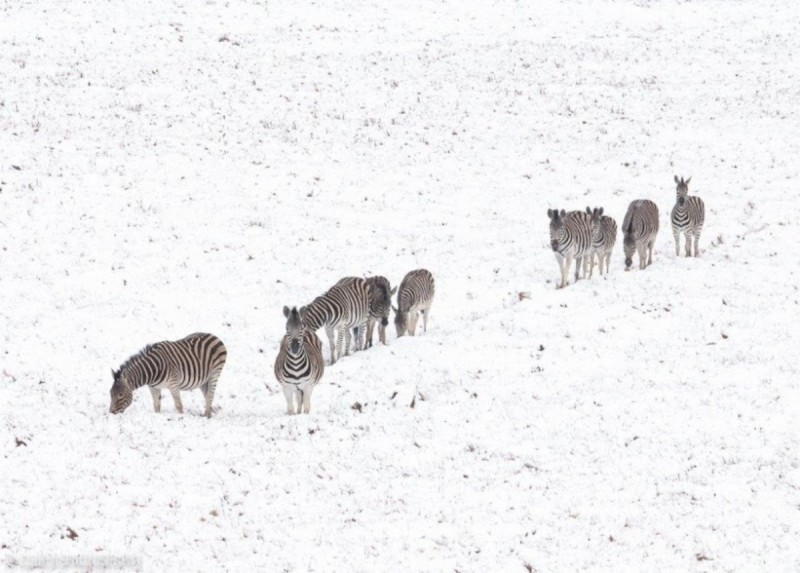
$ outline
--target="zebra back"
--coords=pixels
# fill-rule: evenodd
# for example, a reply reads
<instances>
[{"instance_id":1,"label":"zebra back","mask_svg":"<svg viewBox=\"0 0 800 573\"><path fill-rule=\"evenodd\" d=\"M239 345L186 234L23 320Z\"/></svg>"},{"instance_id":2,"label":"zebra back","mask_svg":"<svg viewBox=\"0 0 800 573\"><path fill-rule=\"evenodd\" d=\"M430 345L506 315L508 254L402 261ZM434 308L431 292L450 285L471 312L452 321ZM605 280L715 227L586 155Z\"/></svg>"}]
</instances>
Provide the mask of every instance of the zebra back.
<instances>
[{"instance_id":1,"label":"zebra back","mask_svg":"<svg viewBox=\"0 0 800 573\"><path fill-rule=\"evenodd\" d=\"M411 309L429 304L432 300L435 293L435 284L433 276L427 269L419 269L408 272L403 279L397 292L398 304L399 310L403 312L409 312Z\"/></svg>"},{"instance_id":2,"label":"zebra back","mask_svg":"<svg viewBox=\"0 0 800 573\"><path fill-rule=\"evenodd\" d=\"M636 200L630 203L623 222L623 230L625 242L637 245L643 242L649 242L655 239L659 228L659 214L657 205L653 202L649 200Z\"/></svg>"},{"instance_id":3,"label":"zebra back","mask_svg":"<svg viewBox=\"0 0 800 573\"><path fill-rule=\"evenodd\" d=\"M346 277L322 295L318 297L308 305L300 309L302 320L310 330L315 331L325 325L337 328L357 326L366 322L369 313L370 289L365 279L354 277Z\"/></svg>"}]
</instances>

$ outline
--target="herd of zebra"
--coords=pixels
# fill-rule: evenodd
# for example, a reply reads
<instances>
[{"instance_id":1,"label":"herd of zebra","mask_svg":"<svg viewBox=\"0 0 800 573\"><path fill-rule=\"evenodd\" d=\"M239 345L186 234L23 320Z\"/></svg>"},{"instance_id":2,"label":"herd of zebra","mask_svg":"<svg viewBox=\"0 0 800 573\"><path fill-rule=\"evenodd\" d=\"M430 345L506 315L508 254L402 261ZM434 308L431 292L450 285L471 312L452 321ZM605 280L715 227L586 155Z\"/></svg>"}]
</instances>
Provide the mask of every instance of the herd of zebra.
<instances>
[{"instance_id":1,"label":"herd of zebra","mask_svg":"<svg viewBox=\"0 0 800 573\"><path fill-rule=\"evenodd\" d=\"M419 315L423 317L423 330L427 331L427 321L435 291L433 275L427 269L417 269L408 273L397 288L392 289L388 280L381 276L367 278L345 277L308 305L301 307L283 307L286 328L274 366L274 373L284 392L288 415L310 412L312 391L324 373L322 344L316 332L323 327L330 342L331 365L342 356L342 343L345 342L344 354L349 355L352 340L355 351L371 347L377 323L380 343L386 344L386 330L391 309L395 314L394 321L398 338L407 333L414 336ZM205 416L210 417L217 381L226 361L227 352L222 340L210 333L196 333L177 341L164 341L149 345L131 357L116 371L112 370L113 380L110 410L112 414L121 413L132 403L134 390L146 386L151 390L155 411L160 412L162 388L171 393L177 412L183 413L180 392L199 388L205 396ZM391 297L397 292L397 308L391 304Z\"/></svg>"},{"instance_id":2,"label":"herd of zebra","mask_svg":"<svg viewBox=\"0 0 800 573\"><path fill-rule=\"evenodd\" d=\"M617 224L613 218L603 214L603 208L587 208L585 212L548 209L551 245L560 269L561 281L558 288L565 288L571 264L575 260L575 281L579 280L582 272L585 277L587 270L591 279L596 256L599 266L599 272L603 275L603 266L608 273L611 254L617 238ZM638 253L640 270L652 264L652 251L659 228L659 212L656 204L649 200L634 200L629 206L622 224L625 271L631 270L634 253ZM671 212L670 220L675 241L676 256L680 256L680 235L685 234L685 252L687 257L700 257L699 240L704 225L705 211L703 199L688 194L688 187L691 177L685 180L676 175L674 179L676 184L676 202Z\"/></svg>"}]
</instances>

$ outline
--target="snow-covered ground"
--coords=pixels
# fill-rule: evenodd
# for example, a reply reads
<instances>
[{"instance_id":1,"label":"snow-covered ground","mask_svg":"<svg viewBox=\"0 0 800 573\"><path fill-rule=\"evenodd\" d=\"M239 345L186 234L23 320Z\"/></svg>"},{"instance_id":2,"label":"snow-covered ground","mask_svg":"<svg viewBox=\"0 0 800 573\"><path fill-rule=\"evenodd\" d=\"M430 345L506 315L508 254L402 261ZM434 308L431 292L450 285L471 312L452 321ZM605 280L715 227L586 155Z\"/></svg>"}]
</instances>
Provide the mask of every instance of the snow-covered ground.
<instances>
[{"instance_id":1,"label":"snow-covered ground","mask_svg":"<svg viewBox=\"0 0 800 573\"><path fill-rule=\"evenodd\" d=\"M13 568L43 557L139 557L144 570L395 571L795 571L800 569L800 389L798 355L798 226L800 7L785 1L388 2L341 0L312 4L284 1L49 1L4 3L0 19L0 564ZM307 303L344 275L384 274L395 284L418 266L433 271L438 291L427 335L395 340L327 368L308 416L289 417L271 369L284 326L282 306ZM609 275L555 290L559 270L549 247L547 208L603 206L620 224L629 200L656 200L663 223L651 269L623 273L620 238ZM230 354L218 387L215 418L203 419L200 392L185 395L186 414L177 415L168 396L158 416L145 389L122 416L108 414L111 371L148 342L179 338L200 329L223 338ZM692 176L691 189L706 200L707 220L700 259L676 258L667 216L675 200L673 175Z\"/></svg>"}]
</instances>

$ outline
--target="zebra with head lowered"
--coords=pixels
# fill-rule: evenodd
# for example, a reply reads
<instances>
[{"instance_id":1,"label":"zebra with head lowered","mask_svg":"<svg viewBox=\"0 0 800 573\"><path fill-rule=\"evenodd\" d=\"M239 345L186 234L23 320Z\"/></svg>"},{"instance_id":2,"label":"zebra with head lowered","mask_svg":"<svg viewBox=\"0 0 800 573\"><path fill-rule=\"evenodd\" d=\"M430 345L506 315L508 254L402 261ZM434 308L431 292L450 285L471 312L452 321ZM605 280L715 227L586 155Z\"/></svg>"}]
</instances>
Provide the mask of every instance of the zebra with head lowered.
<instances>
[{"instance_id":1,"label":"zebra with head lowered","mask_svg":"<svg viewBox=\"0 0 800 573\"><path fill-rule=\"evenodd\" d=\"M398 307L394 308L395 316L394 320L398 339L408 332L412 336L414 336L419 313L423 315L423 330L427 332L427 322L435 291L435 285L433 276L427 269L417 269L406 274L397 291Z\"/></svg>"},{"instance_id":2,"label":"zebra with head lowered","mask_svg":"<svg viewBox=\"0 0 800 573\"><path fill-rule=\"evenodd\" d=\"M391 299L398 287L391 288L389 280L382 276L373 276L365 279L370 290L369 312L366 324L366 340L362 345L362 336L364 332L364 324L354 327L353 333L356 339L356 349L363 349L372 347L373 343L375 323L378 324L379 341L386 346L386 337L385 333L391 309ZM337 285L347 284L353 281L357 277L345 277L339 281Z\"/></svg>"},{"instance_id":3,"label":"zebra with head lowered","mask_svg":"<svg viewBox=\"0 0 800 573\"><path fill-rule=\"evenodd\" d=\"M314 332L320 328L324 327L330 343L331 357L331 364L335 363L337 356L341 356L343 338L347 340L345 354L349 354L351 339L350 329L366 323L369 311L370 291L368 284L364 279L353 277L353 280L346 283L334 285L330 290L299 310L301 317L307 328Z\"/></svg>"},{"instance_id":4,"label":"zebra with head lowered","mask_svg":"<svg viewBox=\"0 0 800 573\"><path fill-rule=\"evenodd\" d=\"M700 197L688 195L688 187L691 177L685 180L675 175L674 180L677 185L676 192L676 203L671 212L671 224L675 242L676 256L680 256L680 234L685 233L685 251L686 257L692 256L692 237L694 237L694 257L700 257L699 240L703 228L705 215L704 202Z\"/></svg>"},{"instance_id":5,"label":"zebra with head lowered","mask_svg":"<svg viewBox=\"0 0 800 573\"><path fill-rule=\"evenodd\" d=\"M224 343L214 335L205 333L196 333L177 341L164 341L149 345L126 361L117 371L112 371L114 381L110 392L111 396L110 412L114 414L121 413L131 404L133 391L143 386L148 386L152 395L155 412L160 412L161 402L161 389L170 390L177 411L183 414L183 407L179 392L200 388L205 398L205 417L211 417L213 400L218 378L226 362L227 352Z\"/></svg>"},{"instance_id":6,"label":"zebra with head lowered","mask_svg":"<svg viewBox=\"0 0 800 573\"><path fill-rule=\"evenodd\" d=\"M570 267L574 258L576 262L575 281L579 279L583 259L592 255L592 233L591 218L589 214L579 211L571 211L548 209L548 216L550 220L550 242L561 272L561 282L558 288L562 288L566 286Z\"/></svg>"},{"instance_id":7,"label":"zebra with head lowered","mask_svg":"<svg viewBox=\"0 0 800 573\"><path fill-rule=\"evenodd\" d=\"M639 258L639 268L643 269L652 264L652 251L659 228L659 214L657 205L649 200L634 200L629 206L623 222L623 245L625 257L625 270L630 271L634 252L638 252Z\"/></svg>"},{"instance_id":8,"label":"zebra with head lowered","mask_svg":"<svg viewBox=\"0 0 800 573\"><path fill-rule=\"evenodd\" d=\"M282 340L274 368L275 377L282 386L287 404L287 414L291 415L310 412L312 391L321 378L324 372L321 341L314 331L306 327L296 307L290 309L284 305L283 312L287 319L286 333Z\"/></svg>"},{"instance_id":9,"label":"zebra with head lowered","mask_svg":"<svg viewBox=\"0 0 800 573\"><path fill-rule=\"evenodd\" d=\"M593 209L587 206L586 211L591 217L592 233L592 252L589 256L589 278L591 278L593 273L595 255L597 256L600 274L603 275L603 268L605 262L606 274L609 269L611 254L616 241L617 233L617 225L614 219L603 214L604 210L602 207Z\"/></svg>"}]
</instances>

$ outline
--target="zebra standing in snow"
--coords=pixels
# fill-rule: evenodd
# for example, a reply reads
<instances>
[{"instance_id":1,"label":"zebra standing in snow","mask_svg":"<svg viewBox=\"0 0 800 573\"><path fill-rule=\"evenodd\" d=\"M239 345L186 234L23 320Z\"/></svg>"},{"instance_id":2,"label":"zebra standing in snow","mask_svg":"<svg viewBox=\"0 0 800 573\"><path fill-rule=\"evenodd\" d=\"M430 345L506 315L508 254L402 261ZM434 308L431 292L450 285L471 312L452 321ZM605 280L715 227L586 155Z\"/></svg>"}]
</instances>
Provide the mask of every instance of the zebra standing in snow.
<instances>
[{"instance_id":1,"label":"zebra standing in snow","mask_svg":"<svg viewBox=\"0 0 800 573\"><path fill-rule=\"evenodd\" d=\"M353 328L353 335L356 341L355 349L360 350L372 347L375 323L379 323L379 340L382 344L386 345L385 329L388 324L388 319L391 309L391 297L396 291L396 287L392 289L388 280L382 276L373 276L365 279L370 290L369 310L366 325L362 324ZM339 286L352 283L358 277L346 277L337 282ZM363 338L366 330L366 341Z\"/></svg>"},{"instance_id":2,"label":"zebra standing in snow","mask_svg":"<svg viewBox=\"0 0 800 573\"><path fill-rule=\"evenodd\" d=\"M550 234L551 246L559 266L561 274L561 281L559 288L566 287L570 266L574 258L576 262L575 281L579 279L581 267L584 258L592 255L592 236L591 217L587 213L579 211L572 211L568 213L563 210L548 209L548 216L550 220Z\"/></svg>"},{"instance_id":3,"label":"zebra standing in snow","mask_svg":"<svg viewBox=\"0 0 800 573\"><path fill-rule=\"evenodd\" d=\"M164 341L149 345L126 361L117 371L112 370L114 381L110 392L111 396L110 412L114 414L121 413L131 404L133 391L145 385L149 387L153 398L155 412L160 412L161 402L161 389L170 390L177 412L184 413L179 391L186 391L200 388L205 398L205 417L211 417L211 408L218 378L226 362L227 352L224 343L214 335L205 333L196 333L177 341Z\"/></svg>"},{"instance_id":4,"label":"zebra standing in snow","mask_svg":"<svg viewBox=\"0 0 800 573\"><path fill-rule=\"evenodd\" d=\"M402 336L408 332L411 336L415 336L415 330L419 314L423 315L423 330L427 332L427 322L430 308L432 304L435 292L435 283L432 275L427 269L419 269L408 272L402 281L397 291L398 307L393 307L395 314L394 320L398 338Z\"/></svg>"},{"instance_id":5,"label":"zebra standing in snow","mask_svg":"<svg viewBox=\"0 0 800 573\"><path fill-rule=\"evenodd\" d=\"M591 216L592 232L592 252L589 256L589 278L591 278L593 273L595 255L597 256L600 274L603 275L603 268L605 262L606 274L609 269L611 254L616 241L617 233L617 225L614 219L609 216L603 215L604 210L602 207L592 210L587 205L586 212Z\"/></svg>"},{"instance_id":6,"label":"zebra standing in snow","mask_svg":"<svg viewBox=\"0 0 800 573\"><path fill-rule=\"evenodd\" d=\"M676 256L680 256L680 232L685 234L685 249L686 257L692 256L692 237L694 237L694 257L700 257L699 240L704 223L705 210L703 201L700 197L688 195L688 187L691 177L686 180L675 175L674 179L677 186L676 192L677 196L676 203L671 212L671 224L675 242Z\"/></svg>"},{"instance_id":7,"label":"zebra standing in snow","mask_svg":"<svg viewBox=\"0 0 800 573\"><path fill-rule=\"evenodd\" d=\"M299 310L303 322L312 332L316 332L319 328L324 327L330 343L331 355L331 364L335 363L337 356L341 356L343 338L347 339L345 354L349 354L351 339L350 329L367 323L369 308L369 286L364 279L354 277L346 284L336 284L330 290ZM338 338L335 343L335 335L338 331Z\"/></svg>"},{"instance_id":8,"label":"zebra standing in snow","mask_svg":"<svg viewBox=\"0 0 800 573\"><path fill-rule=\"evenodd\" d=\"M301 410L306 414L310 412L312 391L321 378L324 372L324 364L321 341L314 331L306 328L296 307L290 309L284 305L283 312L287 319L286 333L282 340L274 368L275 377L282 386L287 404L287 415L299 414Z\"/></svg>"},{"instance_id":9,"label":"zebra standing in snow","mask_svg":"<svg viewBox=\"0 0 800 573\"><path fill-rule=\"evenodd\" d=\"M629 206L623 222L623 232L624 238L623 243L626 271L630 270L634 252L638 250L639 260L639 268L643 269L652 264L652 252L656 236L659 229L659 214L657 205L649 200L634 200Z\"/></svg>"}]
</instances>

